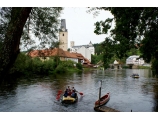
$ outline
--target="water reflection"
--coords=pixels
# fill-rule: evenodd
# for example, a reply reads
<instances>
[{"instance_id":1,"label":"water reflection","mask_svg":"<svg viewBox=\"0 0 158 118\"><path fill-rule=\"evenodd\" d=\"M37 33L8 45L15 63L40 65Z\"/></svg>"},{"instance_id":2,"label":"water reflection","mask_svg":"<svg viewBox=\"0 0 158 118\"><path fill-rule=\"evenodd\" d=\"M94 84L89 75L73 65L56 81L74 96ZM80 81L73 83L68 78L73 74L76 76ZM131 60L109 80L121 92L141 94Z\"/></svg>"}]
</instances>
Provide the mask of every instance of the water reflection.
<instances>
[{"instance_id":1,"label":"water reflection","mask_svg":"<svg viewBox=\"0 0 158 118\"><path fill-rule=\"evenodd\" d=\"M57 111L64 112L94 112L93 107L94 107L94 103L98 98L98 94L99 90L98 81L101 80L103 81L102 86L102 95L107 94L105 93L110 92L110 97L111 95L110 101L106 104L107 106L118 110L124 112L130 112L131 110L134 112L145 112L158 111L158 79L152 77L151 71L147 69L125 69L120 70L92 70L87 72L79 73L72 73L60 75L57 75L46 77L20 78L13 82L15 83L10 83L0 86L0 111L11 111L36 112L59 112ZM79 93L78 96L79 98L77 103L72 105L67 105L61 104L61 102L56 100L56 97L58 90L64 91L68 85L73 86L80 92L84 94L82 97ZM133 73L138 73L141 77L138 79L134 79L129 76Z\"/></svg>"}]
</instances>

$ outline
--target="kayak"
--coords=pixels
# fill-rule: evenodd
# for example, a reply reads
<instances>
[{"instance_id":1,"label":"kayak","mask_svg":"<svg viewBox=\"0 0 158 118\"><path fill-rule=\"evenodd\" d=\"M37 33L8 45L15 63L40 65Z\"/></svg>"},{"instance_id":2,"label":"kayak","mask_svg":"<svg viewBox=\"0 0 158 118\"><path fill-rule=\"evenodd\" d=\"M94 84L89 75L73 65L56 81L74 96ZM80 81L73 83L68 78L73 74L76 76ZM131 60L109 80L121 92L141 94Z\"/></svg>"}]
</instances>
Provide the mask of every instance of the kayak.
<instances>
[{"instance_id":1,"label":"kayak","mask_svg":"<svg viewBox=\"0 0 158 118\"><path fill-rule=\"evenodd\" d=\"M98 99L95 103L95 107L104 105L105 104L109 101L110 97L110 93L107 93L107 94L101 97L100 99L100 103L99 105L99 101Z\"/></svg>"}]
</instances>

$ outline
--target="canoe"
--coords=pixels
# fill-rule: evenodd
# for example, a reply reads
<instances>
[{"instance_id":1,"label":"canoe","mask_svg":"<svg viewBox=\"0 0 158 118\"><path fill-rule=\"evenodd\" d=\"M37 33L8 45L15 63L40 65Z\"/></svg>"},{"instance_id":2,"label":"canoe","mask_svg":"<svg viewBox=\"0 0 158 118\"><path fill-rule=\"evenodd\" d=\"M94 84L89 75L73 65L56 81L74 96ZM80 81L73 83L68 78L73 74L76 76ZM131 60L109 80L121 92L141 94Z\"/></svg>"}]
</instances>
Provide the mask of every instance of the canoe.
<instances>
[{"instance_id":1,"label":"canoe","mask_svg":"<svg viewBox=\"0 0 158 118\"><path fill-rule=\"evenodd\" d=\"M61 102L66 104L70 104L75 103L78 101L78 97L77 94L75 98L74 98L70 96L65 97L63 94L62 101Z\"/></svg>"},{"instance_id":2,"label":"canoe","mask_svg":"<svg viewBox=\"0 0 158 118\"><path fill-rule=\"evenodd\" d=\"M98 99L95 103L95 107L104 105L105 104L109 101L110 97L110 93L107 93L107 94L101 97L100 100L100 104L99 106L99 101Z\"/></svg>"},{"instance_id":3,"label":"canoe","mask_svg":"<svg viewBox=\"0 0 158 118\"><path fill-rule=\"evenodd\" d=\"M131 77L135 78L139 78L139 75L131 75Z\"/></svg>"}]
</instances>

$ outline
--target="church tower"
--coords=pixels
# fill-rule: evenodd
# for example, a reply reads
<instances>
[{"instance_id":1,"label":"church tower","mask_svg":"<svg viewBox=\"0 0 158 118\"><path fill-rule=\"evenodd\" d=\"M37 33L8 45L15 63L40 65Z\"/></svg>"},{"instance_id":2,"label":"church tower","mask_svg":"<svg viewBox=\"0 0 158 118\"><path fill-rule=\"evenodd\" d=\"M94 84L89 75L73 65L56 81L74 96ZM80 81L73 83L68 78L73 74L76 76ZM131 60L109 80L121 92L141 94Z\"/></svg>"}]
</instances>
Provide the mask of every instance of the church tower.
<instances>
[{"instance_id":1,"label":"church tower","mask_svg":"<svg viewBox=\"0 0 158 118\"><path fill-rule=\"evenodd\" d=\"M60 44L59 42L59 48L64 49L62 50L67 51L68 47L68 30L66 28L66 23L65 19L61 19L61 26L59 30L59 40Z\"/></svg>"}]
</instances>

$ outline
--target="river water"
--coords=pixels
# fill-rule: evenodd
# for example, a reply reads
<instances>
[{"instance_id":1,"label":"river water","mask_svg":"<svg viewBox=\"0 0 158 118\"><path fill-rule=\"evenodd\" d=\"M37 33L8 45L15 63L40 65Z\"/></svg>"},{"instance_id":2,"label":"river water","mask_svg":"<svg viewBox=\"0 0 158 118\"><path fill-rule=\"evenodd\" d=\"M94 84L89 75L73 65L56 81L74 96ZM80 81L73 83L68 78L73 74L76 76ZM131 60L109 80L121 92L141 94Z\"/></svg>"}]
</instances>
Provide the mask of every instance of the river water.
<instances>
[{"instance_id":1,"label":"river water","mask_svg":"<svg viewBox=\"0 0 158 118\"><path fill-rule=\"evenodd\" d=\"M99 95L99 80L102 80L102 86L101 95L105 95L108 92L110 92L110 101L105 105L112 108L124 112L130 112L131 110L134 112L154 112L158 111L158 78L153 78L152 75L151 70L147 69L124 69L120 70L91 70L87 72L68 74L58 75L46 77L19 78L15 81L10 84L4 85L0 87L0 111L3 112L95 112L93 108L94 108L94 102L98 99ZM61 104L61 102L56 99L57 92L60 90L64 91L68 85L73 86L80 92L82 92L84 96L78 95L78 102L74 104L68 105ZM129 77L133 73L138 73L140 76L140 78L136 79Z\"/></svg>"}]
</instances>

